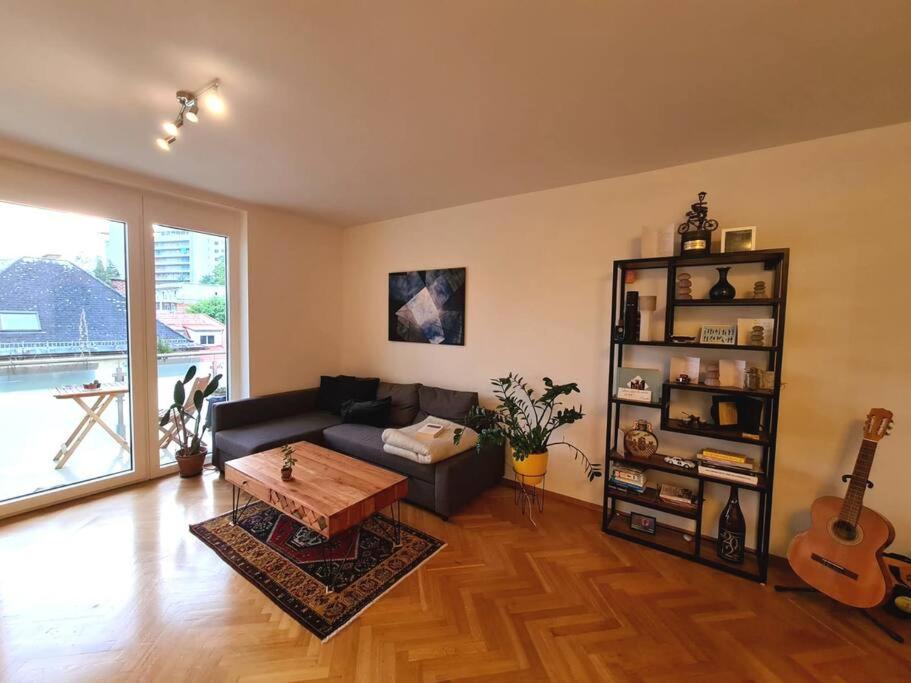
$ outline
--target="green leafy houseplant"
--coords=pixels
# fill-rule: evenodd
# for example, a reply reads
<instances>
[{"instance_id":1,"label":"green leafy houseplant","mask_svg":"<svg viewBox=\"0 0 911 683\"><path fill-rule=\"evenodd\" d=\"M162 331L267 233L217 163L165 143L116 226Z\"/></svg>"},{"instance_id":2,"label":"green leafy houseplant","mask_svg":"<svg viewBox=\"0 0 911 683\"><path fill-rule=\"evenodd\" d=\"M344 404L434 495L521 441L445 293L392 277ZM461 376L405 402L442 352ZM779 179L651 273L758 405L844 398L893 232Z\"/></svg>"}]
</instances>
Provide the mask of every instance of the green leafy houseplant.
<instances>
[{"instance_id":1,"label":"green leafy houseplant","mask_svg":"<svg viewBox=\"0 0 911 683\"><path fill-rule=\"evenodd\" d=\"M570 407L563 408L559 398L580 392L577 383L557 385L548 377L542 378L546 389L540 396L518 375L511 373L507 376L490 380L499 405L492 409L474 406L467 415L466 426L478 431L478 449L487 444L502 446L508 442L512 449L514 460L521 462L533 454L546 452L550 446L564 445L572 449L575 459L581 459L589 482L602 475L601 465L590 461L578 447L555 436L555 432L563 426L575 423L585 417L580 408ZM456 429L454 435L454 442L458 444L464 430Z\"/></svg>"},{"instance_id":2,"label":"green leafy houseplant","mask_svg":"<svg viewBox=\"0 0 911 683\"><path fill-rule=\"evenodd\" d=\"M281 471L282 479L289 482L292 479L293 467L297 462L297 460L294 456L294 447L289 444L287 444L281 447L281 451L283 458Z\"/></svg>"},{"instance_id":3,"label":"green leafy houseplant","mask_svg":"<svg viewBox=\"0 0 911 683\"><path fill-rule=\"evenodd\" d=\"M181 458L187 458L203 455L202 440L207 427L201 418L204 400L217 390L222 375L217 375L210 380L204 389L197 389L192 397L192 404L195 409L195 416L189 413L185 407L187 397L186 386L192 382L196 375L197 368L194 364L187 371L183 379L176 382L174 387L173 404L163 412L159 426L164 427L172 422L176 427L174 439L178 445L177 457L179 463Z\"/></svg>"}]
</instances>

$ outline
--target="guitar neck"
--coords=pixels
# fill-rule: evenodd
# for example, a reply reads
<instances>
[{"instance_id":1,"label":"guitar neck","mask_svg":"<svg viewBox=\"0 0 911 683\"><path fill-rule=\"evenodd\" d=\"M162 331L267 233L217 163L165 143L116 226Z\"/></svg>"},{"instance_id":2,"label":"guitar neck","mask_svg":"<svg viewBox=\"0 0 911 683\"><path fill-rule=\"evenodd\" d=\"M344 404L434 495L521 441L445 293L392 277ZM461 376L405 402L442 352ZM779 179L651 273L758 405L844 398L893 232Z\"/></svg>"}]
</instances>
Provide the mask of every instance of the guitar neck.
<instances>
[{"instance_id":1,"label":"guitar neck","mask_svg":"<svg viewBox=\"0 0 911 683\"><path fill-rule=\"evenodd\" d=\"M848 488L843 503L839 519L853 526L857 525L863 505L864 496L868 485L869 477L877 447L877 442L865 438L860 447Z\"/></svg>"}]
</instances>

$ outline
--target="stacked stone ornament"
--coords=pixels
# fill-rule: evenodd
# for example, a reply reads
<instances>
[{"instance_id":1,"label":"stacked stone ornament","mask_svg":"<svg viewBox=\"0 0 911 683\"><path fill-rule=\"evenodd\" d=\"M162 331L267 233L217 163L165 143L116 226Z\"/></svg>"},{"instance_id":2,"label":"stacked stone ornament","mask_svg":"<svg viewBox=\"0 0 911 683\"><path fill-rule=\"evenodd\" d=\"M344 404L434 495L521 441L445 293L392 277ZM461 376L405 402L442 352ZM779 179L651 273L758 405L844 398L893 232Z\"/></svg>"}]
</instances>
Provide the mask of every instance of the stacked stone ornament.
<instances>
[{"instance_id":1,"label":"stacked stone ornament","mask_svg":"<svg viewBox=\"0 0 911 683\"><path fill-rule=\"evenodd\" d=\"M765 341L764 338L765 331L763 326L759 325L754 325L752 329L750 337L750 344L754 346L764 346Z\"/></svg>"},{"instance_id":2,"label":"stacked stone ornament","mask_svg":"<svg viewBox=\"0 0 911 683\"><path fill-rule=\"evenodd\" d=\"M756 281L754 284L754 290L753 288L752 298L759 299L766 299L766 286L764 281Z\"/></svg>"},{"instance_id":3,"label":"stacked stone ornament","mask_svg":"<svg viewBox=\"0 0 911 683\"><path fill-rule=\"evenodd\" d=\"M679 300L690 300L693 298L691 294L692 288L692 282L690 274L684 272L677 275L677 281L676 298Z\"/></svg>"}]
</instances>

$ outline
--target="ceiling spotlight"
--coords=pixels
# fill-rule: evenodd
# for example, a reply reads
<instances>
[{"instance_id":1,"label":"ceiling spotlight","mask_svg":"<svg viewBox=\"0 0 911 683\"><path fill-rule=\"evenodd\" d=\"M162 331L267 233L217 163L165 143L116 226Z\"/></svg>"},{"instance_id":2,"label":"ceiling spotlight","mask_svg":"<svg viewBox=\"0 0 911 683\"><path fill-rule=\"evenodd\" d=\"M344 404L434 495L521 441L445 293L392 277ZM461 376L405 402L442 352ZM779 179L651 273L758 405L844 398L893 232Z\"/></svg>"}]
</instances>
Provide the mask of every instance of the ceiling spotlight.
<instances>
[{"instance_id":1,"label":"ceiling spotlight","mask_svg":"<svg viewBox=\"0 0 911 683\"><path fill-rule=\"evenodd\" d=\"M218 90L220 83L215 79L196 92L181 90L176 93L176 98L180 107L177 115L173 122L169 121L163 123L162 127L167 136L157 138L156 143L161 150L169 151L172 144L175 140L185 120L195 124L199 121L199 103L201 98L209 111L215 114L222 114L225 109L225 104Z\"/></svg>"},{"instance_id":2,"label":"ceiling spotlight","mask_svg":"<svg viewBox=\"0 0 911 683\"><path fill-rule=\"evenodd\" d=\"M225 109L224 101L218 91L218 84L216 83L212 89L206 93L203 101L207 109L214 114L222 114Z\"/></svg>"}]
</instances>

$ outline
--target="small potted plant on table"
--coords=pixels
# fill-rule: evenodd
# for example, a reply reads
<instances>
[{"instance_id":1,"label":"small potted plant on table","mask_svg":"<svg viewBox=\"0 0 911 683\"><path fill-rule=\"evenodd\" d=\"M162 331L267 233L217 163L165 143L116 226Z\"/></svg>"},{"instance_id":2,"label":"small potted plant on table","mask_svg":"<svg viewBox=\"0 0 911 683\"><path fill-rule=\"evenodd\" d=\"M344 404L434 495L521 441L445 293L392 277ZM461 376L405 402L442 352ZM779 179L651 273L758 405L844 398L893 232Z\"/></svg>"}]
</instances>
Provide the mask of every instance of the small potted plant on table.
<instances>
[{"instance_id":1,"label":"small potted plant on table","mask_svg":"<svg viewBox=\"0 0 911 683\"><path fill-rule=\"evenodd\" d=\"M283 462L281 472L282 481L291 481L293 478L293 467L297 461L294 455L294 448L290 445L285 445L281 447L281 452L283 456Z\"/></svg>"},{"instance_id":2,"label":"small potted plant on table","mask_svg":"<svg viewBox=\"0 0 911 683\"><path fill-rule=\"evenodd\" d=\"M581 410L573 407L561 408L560 397L580 392L577 383L557 385L549 378L542 378L546 389L539 397L521 376L510 373L507 377L490 380L499 403L493 410L474 405L467 418L466 425L478 432L478 448L486 444L502 446L508 442L512 450L515 472L523 477L523 484L534 486L541 482L547 470L550 447L564 445L573 450L575 460L581 458L589 482L601 476L601 465L590 461L580 449L554 435L557 429L582 419L584 415ZM454 442L458 445L463 430L457 429L454 434Z\"/></svg>"},{"instance_id":3,"label":"small potted plant on table","mask_svg":"<svg viewBox=\"0 0 911 683\"><path fill-rule=\"evenodd\" d=\"M163 412L159 426L164 427L173 421L176 428L173 439L178 445L176 459L181 477L193 477L201 474L207 453L207 446L202 440L207 427L201 417L204 400L217 390L222 375L217 375L210 380L205 388L196 389L188 402L186 385L194 381L197 369L195 364L188 369L183 380L178 380L175 384L172 405ZM189 412L190 404L195 410L195 415ZM192 421L192 428L188 425Z\"/></svg>"}]
</instances>

